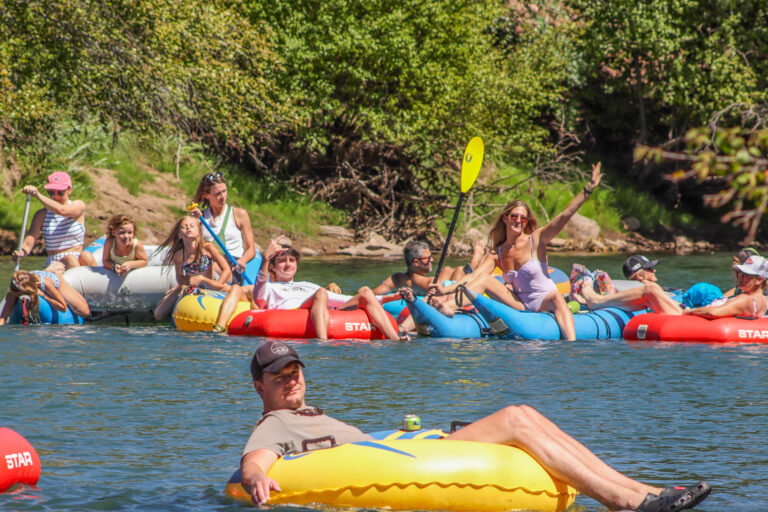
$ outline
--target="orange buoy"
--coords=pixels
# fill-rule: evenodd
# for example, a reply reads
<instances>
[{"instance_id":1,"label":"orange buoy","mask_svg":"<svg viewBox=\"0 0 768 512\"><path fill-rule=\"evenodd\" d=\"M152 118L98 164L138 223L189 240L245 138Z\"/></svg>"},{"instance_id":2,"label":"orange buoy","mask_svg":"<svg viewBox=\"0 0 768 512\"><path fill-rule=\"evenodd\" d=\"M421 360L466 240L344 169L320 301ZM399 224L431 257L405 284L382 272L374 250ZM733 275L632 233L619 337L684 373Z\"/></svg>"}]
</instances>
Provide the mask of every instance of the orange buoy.
<instances>
[{"instance_id":1,"label":"orange buoy","mask_svg":"<svg viewBox=\"0 0 768 512\"><path fill-rule=\"evenodd\" d=\"M41 467L38 455L34 448L23 436L8 428L0 427L0 492L3 492L18 483L31 485L35 485L38 481L41 473Z\"/></svg>"},{"instance_id":2,"label":"orange buoy","mask_svg":"<svg viewBox=\"0 0 768 512\"><path fill-rule=\"evenodd\" d=\"M290 338L303 339L317 337L310 315L310 309L295 309L287 310L274 309L270 310L256 310L244 311L233 318L229 324L228 333L232 335L244 335L283 338ZM384 334L372 323L365 310L357 309L352 311L330 310L330 319L328 327L328 338L333 339L385 339ZM391 324L397 330L397 324L394 318L387 313Z\"/></svg>"}]
</instances>

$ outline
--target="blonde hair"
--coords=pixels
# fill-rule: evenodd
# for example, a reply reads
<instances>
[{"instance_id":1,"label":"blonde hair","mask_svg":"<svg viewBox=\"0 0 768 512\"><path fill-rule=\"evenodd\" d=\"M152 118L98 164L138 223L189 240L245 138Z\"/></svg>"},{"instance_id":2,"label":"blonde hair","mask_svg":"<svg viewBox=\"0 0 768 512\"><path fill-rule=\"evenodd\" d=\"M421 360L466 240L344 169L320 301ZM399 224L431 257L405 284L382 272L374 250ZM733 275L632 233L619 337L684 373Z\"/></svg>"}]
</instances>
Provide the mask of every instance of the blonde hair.
<instances>
[{"instance_id":1,"label":"blonde hair","mask_svg":"<svg viewBox=\"0 0 768 512\"><path fill-rule=\"evenodd\" d=\"M195 217L187 215L180 218L174 225L168 237L162 243L158 249L159 250L165 247L169 247L169 251L163 261L163 265L173 265L175 256L178 252L183 250L183 242L180 237L181 225L186 219L192 219L198 223L198 234L196 248L195 260L199 260L204 254L204 250L205 242L203 236L202 229L200 229L200 220Z\"/></svg>"},{"instance_id":2,"label":"blonde hair","mask_svg":"<svg viewBox=\"0 0 768 512\"><path fill-rule=\"evenodd\" d=\"M109 219L107 223L106 233L108 238L114 238L114 231L118 229L121 225L126 224L132 224L134 228L134 236L136 236L138 231L136 222L131 216L124 214L116 214Z\"/></svg>"},{"instance_id":3,"label":"blonde hair","mask_svg":"<svg viewBox=\"0 0 768 512\"><path fill-rule=\"evenodd\" d=\"M537 221L529 205L523 201L519 200L515 200L507 204L504 208L491 229L488 238L490 244L492 248L496 248L503 244L506 240L506 226L503 219L515 208L521 207L526 208L527 222L523 230L524 234L530 234L537 229Z\"/></svg>"},{"instance_id":4,"label":"blonde hair","mask_svg":"<svg viewBox=\"0 0 768 512\"><path fill-rule=\"evenodd\" d=\"M39 317L39 297L37 292L40 288L41 282L41 277L37 274L24 270L20 270L13 273L10 287L10 291L29 296L31 300L30 305L30 313L35 322Z\"/></svg>"},{"instance_id":5,"label":"blonde hair","mask_svg":"<svg viewBox=\"0 0 768 512\"><path fill-rule=\"evenodd\" d=\"M193 197L193 203L197 203L201 210L210 206L205 196L212 187L217 184L222 184L226 185L226 181L221 172L210 172L202 177L200 182Z\"/></svg>"}]
</instances>

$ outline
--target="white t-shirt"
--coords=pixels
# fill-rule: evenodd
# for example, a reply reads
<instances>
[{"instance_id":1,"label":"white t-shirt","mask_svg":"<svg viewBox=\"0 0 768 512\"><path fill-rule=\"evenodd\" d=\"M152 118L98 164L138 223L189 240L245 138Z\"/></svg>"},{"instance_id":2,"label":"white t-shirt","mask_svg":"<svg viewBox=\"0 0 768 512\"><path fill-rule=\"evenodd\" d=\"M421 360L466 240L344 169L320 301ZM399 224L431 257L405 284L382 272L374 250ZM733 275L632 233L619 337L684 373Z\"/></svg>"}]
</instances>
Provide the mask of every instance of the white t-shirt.
<instances>
[{"instance_id":1,"label":"white t-shirt","mask_svg":"<svg viewBox=\"0 0 768 512\"><path fill-rule=\"evenodd\" d=\"M258 302L260 306L266 309L294 309L298 308L307 300L313 296L320 287L319 285L309 282L267 282L261 281L263 276L259 275L255 287L255 291L254 300ZM329 291L328 294L328 308L337 308L345 303L353 297L334 293Z\"/></svg>"}]
</instances>

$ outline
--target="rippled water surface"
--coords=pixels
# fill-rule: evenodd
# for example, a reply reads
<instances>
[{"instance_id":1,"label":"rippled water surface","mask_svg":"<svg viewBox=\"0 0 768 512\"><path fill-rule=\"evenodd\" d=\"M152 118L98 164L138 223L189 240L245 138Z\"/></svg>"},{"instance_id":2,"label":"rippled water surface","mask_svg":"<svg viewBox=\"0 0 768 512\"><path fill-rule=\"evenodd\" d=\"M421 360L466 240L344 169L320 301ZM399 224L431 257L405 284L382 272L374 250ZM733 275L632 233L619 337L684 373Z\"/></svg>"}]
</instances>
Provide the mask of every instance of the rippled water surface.
<instances>
[{"instance_id":1,"label":"rippled water surface","mask_svg":"<svg viewBox=\"0 0 768 512\"><path fill-rule=\"evenodd\" d=\"M365 430L396 428L405 413L419 413L425 426L446 428L452 420L472 420L513 402L533 405L615 467L637 479L660 485L707 479L716 490L698 510L757 512L768 508L768 420L768 344L719 345L630 343L622 341L567 342L453 341L421 339L409 344L339 342L294 344L307 365L308 401ZM243 510L222 495L225 482L238 465L240 451L261 409L250 381L247 364L260 339L177 332L167 325L130 327L90 325L75 327L0 327L0 425L19 431L37 448L44 469L38 486L0 495L0 510ZM705 278L723 287L731 286L726 254L666 259L658 269L664 284L683 287ZM336 281L345 289L377 281L398 262L306 262L304 278L319 282ZM619 276L622 258L578 258ZM599 511L604 507L581 495L576 501L580 510ZM552 262L565 269L574 258L557 257ZM0 280L9 274L7 262L2 262Z\"/></svg>"}]
</instances>

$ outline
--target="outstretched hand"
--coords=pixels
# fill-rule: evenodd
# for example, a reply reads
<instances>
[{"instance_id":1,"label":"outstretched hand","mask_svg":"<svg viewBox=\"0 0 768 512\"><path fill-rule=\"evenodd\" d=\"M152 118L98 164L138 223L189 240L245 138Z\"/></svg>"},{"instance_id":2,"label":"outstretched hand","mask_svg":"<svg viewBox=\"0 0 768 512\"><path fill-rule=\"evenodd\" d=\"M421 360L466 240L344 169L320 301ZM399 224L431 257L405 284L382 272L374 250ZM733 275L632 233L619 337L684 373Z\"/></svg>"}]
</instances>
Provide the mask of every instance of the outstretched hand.
<instances>
[{"instance_id":1,"label":"outstretched hand","mask_svg":"<svg viewBox=\"0 0 768 512\"><path fill-rule=\"evenodd\" d=\"M257 506L260 506L267 502L270 496L270 492L273 490L281 493L281 489L277 481L265 475L261 475L250 482L251 489L250 490L253 501Z\"/></svg>"},{"instance_id":2,"label":"outstretched hand","mask_svg":"<svg viewBox=\"0 0 768 512\"><path fill-rule=\"evenodd\" d=\"M601 168L601 161L596 164L592 164L592 172L590 181L588 185L589 189L591 190L597 187L600 182L602 177Z\"/></svg>"},{"instance_id":3,"label":"outstretched hand","mask_svg":"<svg viewBox=\"0 0 768 512\"><path fill-rule=\"evenodd\" d=\"M280 243L282 239L283 240L287 238L285 235L280 235L275 239L271 239L269 244L265 252L263 257L265 261L270 261L272 257L286 250Z\"/></svg>"}]
</instances>

